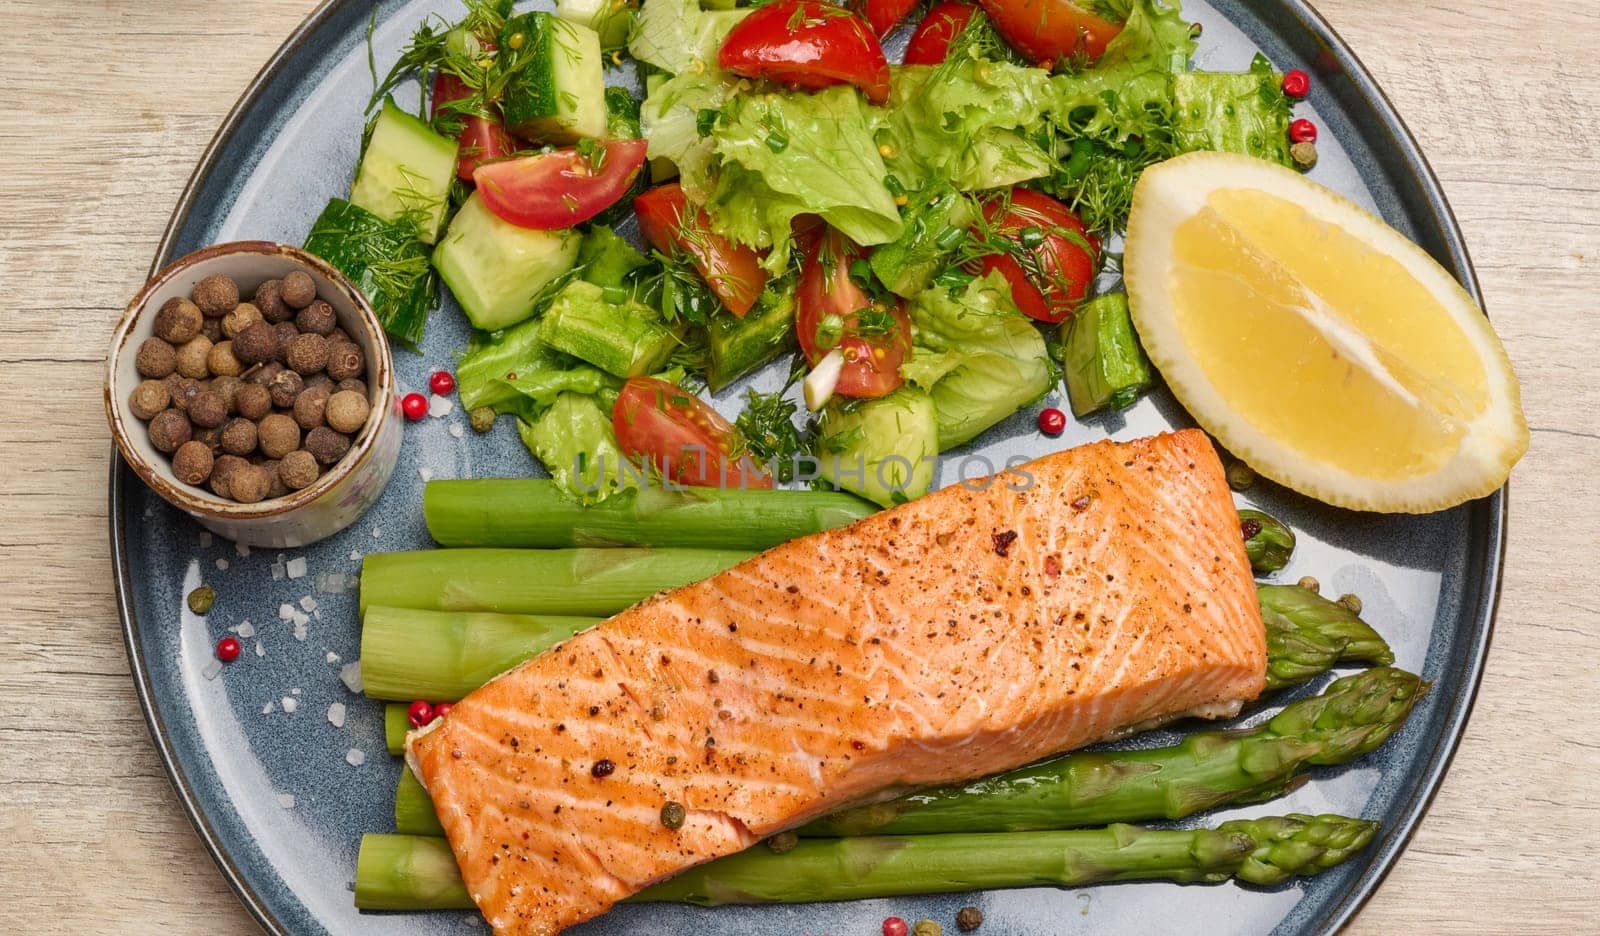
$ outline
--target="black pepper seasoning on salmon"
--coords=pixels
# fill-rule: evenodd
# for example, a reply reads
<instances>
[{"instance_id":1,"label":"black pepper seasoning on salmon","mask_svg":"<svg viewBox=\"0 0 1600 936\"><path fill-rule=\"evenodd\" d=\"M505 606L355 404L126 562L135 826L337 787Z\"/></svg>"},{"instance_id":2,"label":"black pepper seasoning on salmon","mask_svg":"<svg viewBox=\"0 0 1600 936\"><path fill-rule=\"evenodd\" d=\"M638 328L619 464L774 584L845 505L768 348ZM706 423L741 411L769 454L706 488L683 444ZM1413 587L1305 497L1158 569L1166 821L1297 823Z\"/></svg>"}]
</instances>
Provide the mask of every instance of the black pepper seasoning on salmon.
<instances>
[{"instance_id":1,"label":"black pepper seasoning on salmon","mask_svg":"<svg viewBox=\"0 0 1600 936\"><path fill-rule=\"evenodd\" d=\"M1007 557L1009 549L1019 536L1014 530L1008 530L996 534L992 534L992 538L994 546L994 552L1001 557Z\"/></svg>"}]
</instances>

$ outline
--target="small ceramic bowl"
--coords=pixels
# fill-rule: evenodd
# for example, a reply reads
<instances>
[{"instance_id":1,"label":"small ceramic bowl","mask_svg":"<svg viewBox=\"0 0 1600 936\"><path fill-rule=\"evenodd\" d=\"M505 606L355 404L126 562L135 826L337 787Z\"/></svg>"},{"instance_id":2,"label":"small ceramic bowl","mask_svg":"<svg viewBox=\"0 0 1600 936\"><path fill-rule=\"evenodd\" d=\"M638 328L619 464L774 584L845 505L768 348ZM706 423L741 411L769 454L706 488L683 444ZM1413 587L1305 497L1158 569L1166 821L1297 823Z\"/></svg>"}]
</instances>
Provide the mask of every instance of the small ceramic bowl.
<instances>
[{"instance_id":1,"label":"small ceramic bowl","mask_svg":"<svg viewBox=\"0 0 1600 936\"><path fill-rule=\"evenodd\" d=\"M292 246L263 241L240 241L211 246L179 258L152 278L129 304L113 336L105 392L107 414L114 440L124 459L148 486L218 535L246 545L279 548L299 547L327 537L352 524L378 497L391 476L399 454L403 426L388 344L381 325L364 296L343 274L319 258ZM316 283L318 297L334 306L338 322L365 354L371 411L346 455L309 487L253 504L243 504L217 496L207 488L186 484L176 479L168 456L157 451L149 440L147 425L129 412L128 398L141 379L134 366L138 346L152 335L154 315L171 297L189 296L200 279L219 273L233 277L245 302L263 281L280 278L296 269L308 272Z\"/></svg>"}]
</instances>

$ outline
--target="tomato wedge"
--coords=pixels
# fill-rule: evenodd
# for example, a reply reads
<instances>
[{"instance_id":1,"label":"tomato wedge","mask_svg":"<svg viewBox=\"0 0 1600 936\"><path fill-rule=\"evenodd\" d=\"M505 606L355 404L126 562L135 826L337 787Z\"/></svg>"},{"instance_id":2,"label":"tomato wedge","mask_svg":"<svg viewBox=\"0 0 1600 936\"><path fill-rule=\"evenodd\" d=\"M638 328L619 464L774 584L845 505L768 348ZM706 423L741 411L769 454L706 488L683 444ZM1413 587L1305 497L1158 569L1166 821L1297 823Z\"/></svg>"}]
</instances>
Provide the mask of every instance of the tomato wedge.
<instances>
[{"instance_id":1,"label":"tomato wedge","mask_svg":"<svg viewBox=\"0 0 1600 936\"><path fill-rule=\"evenodd\" d=\"M895 28L918 4L919 0L859 0L851 6L858 10L876 36L882 37Z\"/></svg>"},{"instance_id":2,"label":"tomato wedge","mask_svg":"<svg viewBox=\"0 0 1600 936\"><path fill-rule=\"evenodd\" d=\"M773 479L741 453L744 447L737 429L705 402L673 383L651 377L635 377L626 381L613 408L612 424L621 449L630 457L645 456L664 477L684 486L743 488L771 488Z\"/></svg>"},{"instance_id":3,"label":"tomato wedge","mask_svg":"<svg viewBox=\"0 0 1600 936\"><path fill-rule=\"evenodd\" d=\"M499 218L522 227L543 230L564 229L588 220L618 201L625 194L645 163L647 143L642 138L600 142L588 156L574 148L479 165L472 176L487 207Z\"/></svg>"},{"instance_id":4,"label":"tomato wedge","mask_svg":"<svg viewBox=\"0 0 1600 936\"><path fill-rule=\"evenodd\" d=\"M754 10L730 30L719 52L720 68L740 76L773 81L795 89L816 90L845 82L860 88L874 105L887 102L890 90L888 63L876 36L862 19L844 8L817 0L779 0Z\"/></svg>"},{"instance_id":5,"label":"tomato wedge","mask_svg":"<svg viewBox=\"0 0 1600 936\"><path fill-rule=\"evenodd\" d=\"M1000 35L1023 55L1041 67L1052 67L1062 60L1094 61L1104 54L1107 46L1122 30L1122 24L1107 20L1091 12L1072 0L979 0Z\"/></svg>"},{"instance_id":6,"label":"tomato wedge","mask_svg":"<svg viewBox=\"0 0 1600 936\"><path fill-rule=\"evenodd\" d=\"M891 305L874 304L871 296L850 276L851 265L869 253L830 228L808 252L797 291L796 333L805 358L813 367L833 349L841 350L846 360L833 392L837 394L857 398L875 398L889 394L904 381L899 371L911 344L910 321L902 302L897 300ZM838 337L831 341L822 333L832 316ZM864 309L874 313L874 322L865 322Z\"/></svg>"},{"instance_id":7,"label":"tomato wedge","mask_svg":"<svg viewBox=\"0 0 1600 936\"><path fill-rule=\"evenodd\" d=\"M680 250L689 255L713 292L734 315L742 318L754 304L765 286L769 274L760 265L760 255L750 247L732 242L711 230L709 217L703 209L695 208L692 215L680 185L672 183L648 190L634 199L634 208L643 234L656 249L667 255Z\"/></svg>"},{"instance_id":8,"label":"tomato wedge","mask_svg":"<svg viewBox=\"0 0 1600 936\"><path fill-rule=\"evenodd\" d=\"M982 257L978 262L982 274L997 269L1010 284L1014 301L1022 312L1039 321L1055 324L1065 319L1083 301L1098 266L1099 241L1086 230L1080 219L1059 201L1032 190L1018 187L1005 196L992 199L983 206L983 215L993 233L1011 242L1007 250Z\"/></svg>"},{"instance_id":9,"label":"tomato wedge","mask_svg":"<svg viewBox=\"0 0 1600 936\"><path fill-rule=\"evenodd\" d=\"M952 43L966 27L977 10L972 4L958 0L943 0L933 6L917 26L908 44L903 60L905 65L937 65L946 60Z\"/></svg>"},{"instance_id":10,"label":"tomato wedge","mask_svg":"<svg viewBox=\"0 0 1600 936\"><path fill-rule=\"evenodd\" d=\"M474 172L480 163L503 158L518 149L516 143L500 121L465 113L458 115L465 125L458 135L459 150L457 176L464 181L472 181ZM437 117L444 104L469 97L472 93L456 75L439 72L434 77L431 106L431 117Z\"/></svg>"}]
</instances>

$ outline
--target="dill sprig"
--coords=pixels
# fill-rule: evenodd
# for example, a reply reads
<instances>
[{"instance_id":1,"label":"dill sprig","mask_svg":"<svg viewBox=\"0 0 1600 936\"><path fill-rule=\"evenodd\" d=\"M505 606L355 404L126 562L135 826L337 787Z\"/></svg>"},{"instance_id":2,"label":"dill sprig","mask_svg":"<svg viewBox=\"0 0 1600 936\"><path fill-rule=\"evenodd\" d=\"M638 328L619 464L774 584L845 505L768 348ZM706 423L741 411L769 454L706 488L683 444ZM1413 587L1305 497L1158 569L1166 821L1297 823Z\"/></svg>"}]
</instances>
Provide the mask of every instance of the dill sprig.
<instances>
[{"instance_id":1,"label":"dill sprig","mask_svg":"<svg viewBox=\"0 0 1600 936\"><path fill-rule=\"evenodd\" d=\"M808 452L807 436L792 420L799 407L783 396L784 391L764 394L749 388L746 397L746 405L735 421L746 451L762 464L771 466L779 480L785 482L793 480L798 456Z\"/></svg>"}]
</instances>

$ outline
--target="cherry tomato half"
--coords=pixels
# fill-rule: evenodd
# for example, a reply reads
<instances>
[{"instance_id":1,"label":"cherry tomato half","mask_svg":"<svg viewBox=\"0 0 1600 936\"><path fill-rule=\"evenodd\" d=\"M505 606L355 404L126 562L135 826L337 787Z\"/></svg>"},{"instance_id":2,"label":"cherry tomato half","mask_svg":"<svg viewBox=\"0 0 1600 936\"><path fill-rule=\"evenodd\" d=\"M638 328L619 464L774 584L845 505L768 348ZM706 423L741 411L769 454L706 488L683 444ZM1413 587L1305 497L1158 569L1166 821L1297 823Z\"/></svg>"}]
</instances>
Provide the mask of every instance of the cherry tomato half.
<instances>
[{"instance_id":1,"label":"cherry tomato half","mask_svg":"<svg viewBox=\"0 0 1600 936\"><path fill-rule=\"evenodd\" d=\"M518 149L516 143L500 121L464 113L459 115L464 125L458 137L459 148L457 174L462 181L472 181L474 171L481 162L501 159ZM430 116L437 117L444 104L469 97L472 93L457 76L440 72L434 78Z\"/></svg>"},{"instance_id":2,"label":"cherry tomato half","mask_svg":"<svg viewBox=\"0 0 1600 936\"><path fill-rule=\"evenodd\" d=\"M807 254L797 291L796 333L807 362L814 366L835 347L845 355L844 367L834 389L835 394L858 398L877 398L888 394L904 382L899 370L911 346L910 321L901 302L876 307L867 292L850 275L851 266L868 253L831 228ZM831 343L820 333L831 316L840 337ZM870 308L879 313L877 325L869 331L861 313Z\"/></svg>"},{"instance_id":3,"label":"cherry tomato half","mask_svg":"<svg viewBox=\"0 0 1600 936\"><path fill-rule=\"evenodd\" d=\"M480 165L474 172L474 180L487 208L497 216L521 227L543 230L565 229L587 220L604 211L624 195L644 165L647 143L643 139L598 142L588 156L572 148Z\"/></svg>"},{"instance_id":4,"label":"cherry tomato half","mask_svg":"<svg viewBox=\"0 0 1600 936\"><path fill-rule=\"evenodd\" d=\"M743 449L738 430L710 406L683 388L654 377L633 377L625 383L614 406L611 421L621 449L626 455L647 457L661 474L685 486L772 488L772 478L746 458L732 456Z\"/></svg>"},{"instance_id":5,"label":"cherry tomato half","mask_svg":"<svg viewBox=\"0 0 1600 936\"><path fill-rule=\"evenodd\" d=\"M984 256L978 263L982 273L998 270L1008 281L1018 308L1033 319L1054 324L1063 320L1083 301L1098 265L1099 241L1086 230L1080 219L1059 201L1029 189L1016 187L1008 195L990 199L982 209L991 230L1014 244L1008 250Z\"/></svg>"},{"instance_id":6,"label":"cherry tomato half","mask_svg":"<svg viewBox=\"0 0 1600 936\"><path fill-rule=\"evenodd\" d=\"M1107 46L1121 31L1123 25L1097 16L1072 0L979 0L1002 38L1037 65L1050 68L1060 61L1078 59L1091 62L1103 55Z\"/></svg>"},{"instance_id":7,"label":"cherry tomato half","mask_svg":"<svg viewBox=\"0 0 1600 936\"><path fill-rule=\"evenodd\" d=\"M957 0L943 0L933 6L917 26L907 46L903 61L907 65L938 65L947 58L951 44L966 27L977 10L972 4Z\"/></svg>"},{"instance_id":8,"label":"cherry tomato half","mask_svg":"<svg viewBox=\"0 0 1600 936\"><path fill-rule=\"evenodd\" d=\"M877 36L882 37L895 28L918 4L919 0L857 0L850 5L857 10Z\"/></svg>"},{"instance_id":9,"label":"cherry tomato half","mask_svg":"<svg viewBox=\"0 0 1600 936\"><path fill-rule=\"evenodd\" d=\"M730 30L719 52L719 64L723 70L745 77L770 80L795 89L816 90L845 82L860 88L874 105L887 102L890 90L888 62L875 35L861 18L842 7L816 0L778 0L754 10Z\"/></svg>"},{"instance_id":10,"label":"cherry tomato half","mask_svg":"<svg viewBox=\"0 0 1600 936\"><path fill-rule=\"evenodd\" d=\"M734 315L742 318L753 305L765 286L769 274L760 266L760 255L750 247L732 242L711 230L709 217L703 209L695 208L692 215L680 185L672 183L648 190L634 199L634 207L643 235L657 250L668 254L680 249L688 254L711 289Z\"/></svg>"}]
</instances>

